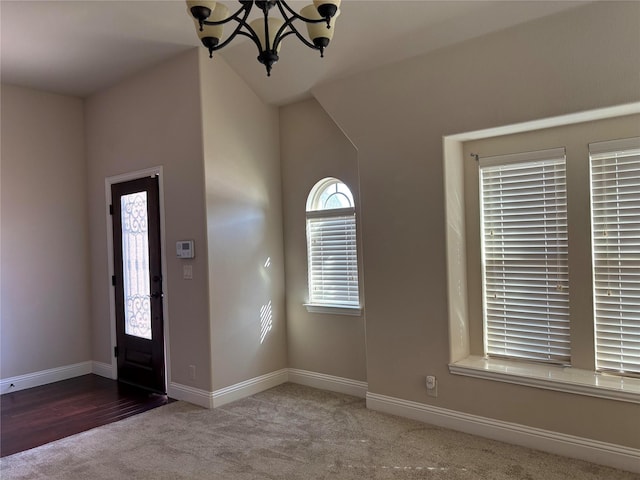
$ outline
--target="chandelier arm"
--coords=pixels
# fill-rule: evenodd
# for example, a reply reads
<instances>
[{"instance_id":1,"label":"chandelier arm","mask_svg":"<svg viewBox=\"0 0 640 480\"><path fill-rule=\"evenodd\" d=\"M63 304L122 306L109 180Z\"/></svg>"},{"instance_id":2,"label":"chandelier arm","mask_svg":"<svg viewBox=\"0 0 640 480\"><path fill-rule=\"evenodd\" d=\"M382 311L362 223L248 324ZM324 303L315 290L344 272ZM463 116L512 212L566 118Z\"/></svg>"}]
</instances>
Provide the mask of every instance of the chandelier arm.
<instances>
[{"instance_id":1,"label":"chandelier arm","mask_svg":"<svg viewBox=\"0 0 640 480\"><path fill-rule=\"evenodd\" d=\"M244 18L246 20L253 6L253 2L243 3L243 4L236 12L225 19L218 21L214 21L204 20L202 23L205 25L224 25L229 22L233 20L239 21L240 14L244 9L245 13Z\"/></svg>"},{"instance_id":2,"label":"chandelier arm","mask_svg":"<svg viewBox=\"0 0 640 480\"><path fill-rule=\"evenodd\" d=\"M212 51L217 51L223 48L229 44L236 36L240 35L245 36L249 38L254 41L258 47L259 52L260 51L259 40L253 31L248 33L240 29L243 25L242 23L237 26L232 34L223 42L212 48Z\"/></svg>"},{"instance_id":3,"label":"chandelier arm","mask_svg":"<svg viewBox=\"0 0 640 480\"><path fill-rule=\"evenodd\" d=\"M272 47L273 51L277 51L278 45L282 42L280 41L292 32L283 33L287 28L291 28L291 30L295 30L292 24L293 18L287 16L278 2L278 6L281 14L284 19L285 20L283 24L278 30L274 38L273 46Z\"/></svg>"},{"instance_id":4,"label":"chandelier arm","mask_svg":"<svg viewBox=\"0 0 640 480\"><path fill-rule=\"evenodd\" d=\"M242 7L247 9L242 19L236 16L240 14L242 9L238 10L233 16L228 18L238 22L237 26L234 30L225 40L225 41L212 48L211 51L218 51L226 46L238 35L246 36L252 40L258 45L258 50L260 51L259 41L256 33L255 32L246 21L246 20L249 15L253 3L250 3L248 7ZM250 31L248 33L241 30L243 26Z\"/></svg>"},{"instance_id":5,"label":"chandelier arm","mask_svg":"<svg viewBox=\"0 0 640 480\"><path fill-rule=\"evenodd\" d=\"M263 20L264 24L264 38L265 44L263 47L265 52L266 51L271 51L270 46L270 35L268 9L264 9L264 16ZM274 43L275 45L277 38L277 34L274 38ZM275 48L272 50L275 51ZM279 34L280 30L278 30Z\"/></svg>"},{"instance_id":6,"label":"chandelier arm","mask_svg":"<svg viewBox=\"0 0 640 480\"><path fill-rule=\"evenodd\" d=\"M298 30L293 23L297 19L305 20L304 18L298 15L288 6L284 0L277 2L278 7L282 16L286 20L277 33L274 40L273 50L276 51L282 40L289 35L294 34L307 46L315 50L320 50L315 45L307 40ZM283 4L292 15L293 16L288 16L281 4ZM314 23L325 22L324 18ZM286 28L290 28L290 31L283 33Z\"/></svg>"},{"instance_id":7,"label":"chandelier arm","mask_svg":"<svg viewBox=\"0 0 640 480\"><path fill-rule=\"evenodd\" d=\"M291 30L283 34L279 37L277 37L274 43L276 49L283 39L288 36L294 34L307 46L312 49L317 50L321 49L310 42L301 34L299 32L296 28L291 25Z\"/></svg>"},{"instance_id":8,"label":"chandelier arm","mask_svg":"<svg viewBox=\"0 0 640 480\"><path fill-rule=\"evenodd\" d=\"M320 23L327 22L327 18L313 19L304 17L299 14L292 9L284 0L277 1L277 4L279 9L284 18L288 18L285 13L283 7L290 13L293 18L301 20L307 23Z\"/></svg>"},{"instance_id":9,"label":"chandelier arm","mask_svg":"<svg viewBox=\"0 0 640 480\"><path fill-rule=\"evenodd\" d=\"M240 35L245 36L249 38L253 41L257 48L260 55L261 51L261 45L259 39L253 30L250 32L246 32L241 30L237 32L237 35Z\"/></svg>"}]
</instances>

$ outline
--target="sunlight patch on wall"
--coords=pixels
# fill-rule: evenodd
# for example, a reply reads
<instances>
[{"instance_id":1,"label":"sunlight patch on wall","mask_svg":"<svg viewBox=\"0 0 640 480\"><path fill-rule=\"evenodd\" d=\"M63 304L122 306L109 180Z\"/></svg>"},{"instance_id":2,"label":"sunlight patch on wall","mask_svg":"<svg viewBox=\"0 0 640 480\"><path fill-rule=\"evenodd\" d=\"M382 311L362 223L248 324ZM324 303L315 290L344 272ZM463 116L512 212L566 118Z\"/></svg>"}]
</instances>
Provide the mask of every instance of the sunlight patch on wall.
<instances>
[{"instance_id":1,"label":"sunlight patch on wall","mask_svg":"<svg viewBox=\"0 0 640 480\"><path fill-rule=\"evenodd\" d=\"M272 302L270 300L267 304L262 306L260 310L260 343L263 343L267 335L272 328L273 324L272 306Z\"/></svg>"}]
</instances>

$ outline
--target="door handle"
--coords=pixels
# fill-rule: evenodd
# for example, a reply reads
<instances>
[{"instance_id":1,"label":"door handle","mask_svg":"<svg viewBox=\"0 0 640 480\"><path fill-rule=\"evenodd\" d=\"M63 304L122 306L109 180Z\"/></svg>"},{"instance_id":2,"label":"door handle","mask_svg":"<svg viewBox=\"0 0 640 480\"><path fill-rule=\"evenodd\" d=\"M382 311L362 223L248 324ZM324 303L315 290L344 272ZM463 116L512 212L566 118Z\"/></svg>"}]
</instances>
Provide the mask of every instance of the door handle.
<instances>
[{"instance_id":1,"label":"door handle","mask_svg":"<svg viewBox=\"0 0 640 480\"><path fill-rule=\"evenodd\" d=\"M164 294L161 292L155 292L150 295L150 298L163 298Z\"/></svg>"}]
</instances>

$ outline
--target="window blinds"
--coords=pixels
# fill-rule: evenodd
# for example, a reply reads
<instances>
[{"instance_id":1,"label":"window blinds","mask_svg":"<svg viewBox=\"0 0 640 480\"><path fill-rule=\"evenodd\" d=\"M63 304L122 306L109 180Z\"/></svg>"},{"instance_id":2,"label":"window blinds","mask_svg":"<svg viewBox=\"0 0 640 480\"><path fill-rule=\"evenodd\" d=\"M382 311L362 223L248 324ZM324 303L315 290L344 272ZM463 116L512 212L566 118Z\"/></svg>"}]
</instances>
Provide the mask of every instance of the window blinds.
<instances>
[{"instance_id":1,"label":"window blinds","mask_svg":"<svg viewBox=\"0 0 640 480\"><path fill-rule=\"evenodd\" d=\"M359 307L359 301L355 214L353 208L328 211L307 212L307 232L308 246L310 303L321 305L354 306Z\"/></svg>"},{"instance_id":2,"label":"window blinds","mask_svg":"<svg viewBox=\"0 0 640 480\"><path fill-rule=\"evenodd\" d=\"M640 138L589 144L591 167L592 235L594 272L594 292L596 335L596 369L629 373L640 374Z\"/></svg>"},{"instance_id":3,"label":"window blinds","mask_svg":"<svg viewBox=\"0 0 640 480\"><path fill-rule=\"evenodd\" d=\"M565 167L565 149L554 149L542 151L480 159L481 233L483 264L483 278L485 351L488 355L565 364L570 362L570 343L568 277L568 256Z\"/></svg>"}]
</instances>

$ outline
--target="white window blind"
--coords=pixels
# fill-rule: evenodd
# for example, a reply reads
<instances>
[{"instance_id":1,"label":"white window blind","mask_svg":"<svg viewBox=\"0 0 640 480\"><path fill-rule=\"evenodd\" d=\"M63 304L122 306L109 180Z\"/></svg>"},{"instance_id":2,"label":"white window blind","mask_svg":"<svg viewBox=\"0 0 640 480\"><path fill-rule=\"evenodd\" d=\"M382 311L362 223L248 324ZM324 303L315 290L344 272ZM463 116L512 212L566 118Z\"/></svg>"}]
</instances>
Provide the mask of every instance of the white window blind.
<instances>
[{"instance_id":1,"label":"white window blind","mask_svg":"<svg viewBox=\"0 0 640 480\"><path fill-rule=\"evenodd\" d=\"M570 342L568 276L568 257L565 155L564 149L549 150L480 159L481 233L483 264L483 299L485 351L486 355L564 364L570 363Z\"/></svg>"},{"instance_id":2,"label":"white window blind","mask_svg":"<svg viewBox=\"0 0 640 480\"><path fill-rule=\"evenodd\" d=\"M592 219L592 229L596 339L596 369L601 370L635 374L640 374L640 138L590 144Z\"/></svg>"},{"instance_id":3,"label":"white window blind","mask_svg":"<svg viewBox=\"0 0 640 480\"><path fill-rule=\"evenodd\" d=\"M359 300L355 213L353 208L307 212L307 230L309 274L309 303L319 305L346 306L359 307Z\"/></svg>"}]
</instances>

